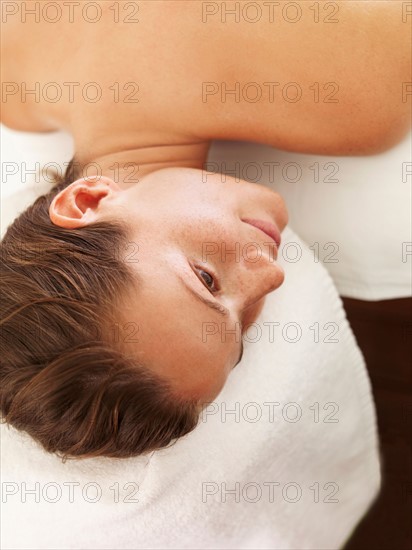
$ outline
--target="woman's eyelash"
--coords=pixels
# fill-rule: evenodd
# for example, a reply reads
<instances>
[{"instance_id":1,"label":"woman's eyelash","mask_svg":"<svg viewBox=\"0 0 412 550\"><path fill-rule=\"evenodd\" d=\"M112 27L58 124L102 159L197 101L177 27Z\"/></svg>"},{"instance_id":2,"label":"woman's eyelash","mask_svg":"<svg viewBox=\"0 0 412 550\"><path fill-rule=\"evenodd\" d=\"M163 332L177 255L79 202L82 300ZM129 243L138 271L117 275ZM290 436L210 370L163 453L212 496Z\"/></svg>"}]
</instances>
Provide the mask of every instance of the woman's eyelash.
<instances>
[{"instance_id":1,"label":"woman's eyelash","mask_svg":"<svg viewBox=\"0 0 412 550\"><path fill-rule=\"evenodd\" d=\"M210 273L204 269L199 267L195 267L199 273L199 278L200 278L202 282L211 293L215 293L219 291L219 286L217 281L215 277ZM202 276L201 273L205 274L206 276L207 277Z\"/></svg>"}]
</instances>

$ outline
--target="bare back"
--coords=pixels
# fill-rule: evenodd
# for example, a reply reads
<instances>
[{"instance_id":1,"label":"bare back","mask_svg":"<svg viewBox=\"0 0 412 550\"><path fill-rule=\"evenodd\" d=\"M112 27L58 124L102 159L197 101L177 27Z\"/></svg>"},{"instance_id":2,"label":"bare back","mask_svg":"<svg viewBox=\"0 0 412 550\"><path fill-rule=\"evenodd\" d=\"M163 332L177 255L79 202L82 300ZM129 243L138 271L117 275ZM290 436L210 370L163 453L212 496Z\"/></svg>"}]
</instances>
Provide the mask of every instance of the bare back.
<instances>
[{"instance_id":1,"label":"bare back","mask_svg":"<svg viewBox=\"0 0 412 550\"><path fill-rule=\"evenodd\" d=\"M111 149L120 133L132 144L159 143L163 140L202 141L216 139L251 140L290 150L331 154L352 154L376 152L397 142L410 126L410 102L405 85L412 80L409 51L411 31L400 1L374 2L330 2L336 11L319 8L317 13L305 2L272 2L256 3L261 11L257 22L253 11L244 11L242 2L198 2L188 1L99 2L100 10L70 7L61 2L61 20L51 23L57 12L31 14L3 14L3 80L2 122L13 128L30 131L47 131L64 128L73 133L78 148L99 138L97 153ZM26 9L36 11L35 2L24 2Z\"/></svg>"}]
</instances>

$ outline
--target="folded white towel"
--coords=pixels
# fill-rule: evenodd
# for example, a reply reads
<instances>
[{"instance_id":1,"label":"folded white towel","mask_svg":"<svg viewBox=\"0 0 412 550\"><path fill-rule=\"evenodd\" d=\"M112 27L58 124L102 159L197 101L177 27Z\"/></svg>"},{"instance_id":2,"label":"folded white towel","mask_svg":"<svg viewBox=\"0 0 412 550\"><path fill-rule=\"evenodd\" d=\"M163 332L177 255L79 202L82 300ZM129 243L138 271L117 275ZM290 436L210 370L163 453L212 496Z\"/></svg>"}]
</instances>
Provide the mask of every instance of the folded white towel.
<instances>
[{"instance_id":1,"label":"folded white towel","mask_svg":"<svg viewBox=\"0 0 412 550\"><path fill-rule=\"evenodd\" d=\"M320 263L314 263L313 254L289 228L284 231L280 262L286 271L286 280L281 288L267 297L265 306L258 319L245 335L245 350L242 362L231 374L221 394L205 411L197 428L173 446L148 456L122 460L92 459L62 463L55 456L47 454L27 436L5 426L1 427L3 483L2 547L25 549L142 549L213 548L330 549L341 548L376 496L380 483L375 414L365 365L344 314L340 299L329 276Z\"/></svg>"}]
</instances>

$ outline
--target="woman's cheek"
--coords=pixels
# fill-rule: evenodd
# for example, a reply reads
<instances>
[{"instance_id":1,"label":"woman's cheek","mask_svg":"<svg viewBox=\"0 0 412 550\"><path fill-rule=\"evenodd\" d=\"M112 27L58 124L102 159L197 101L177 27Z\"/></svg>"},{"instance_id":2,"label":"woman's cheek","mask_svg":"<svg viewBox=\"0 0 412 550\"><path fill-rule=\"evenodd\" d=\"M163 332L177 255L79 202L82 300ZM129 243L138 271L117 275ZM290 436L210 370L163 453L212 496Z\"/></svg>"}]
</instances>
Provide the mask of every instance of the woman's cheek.
<instances>
[{"instance_id":1,"label":"woman's cheek","mask_svg":"<svg viewBox=\"0 0 412 550\"><path fill-rule=\"evenodd\" d=\"M243 333L247 328L247 326L255 322L258 317L262 311L265 300L265 296L259 300L255 303L250 306L245 310L243 318Z\"/></svg>"}]
</instances>

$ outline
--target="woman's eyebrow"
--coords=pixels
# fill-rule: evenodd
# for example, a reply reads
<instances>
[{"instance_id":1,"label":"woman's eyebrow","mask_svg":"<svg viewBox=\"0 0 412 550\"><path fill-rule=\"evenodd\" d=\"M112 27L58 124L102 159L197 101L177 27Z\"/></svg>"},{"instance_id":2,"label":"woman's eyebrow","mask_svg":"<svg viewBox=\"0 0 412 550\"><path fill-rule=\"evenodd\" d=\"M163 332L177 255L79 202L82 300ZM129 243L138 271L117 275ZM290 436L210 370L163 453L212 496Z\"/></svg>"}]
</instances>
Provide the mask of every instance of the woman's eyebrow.
<instances>
[{"instance_id":1,"label":"woman's eyebrow","mask_svg":"<svg viewBox=\"0 0 412 550\"><path fill-rule=\"evenodd\" d=\"M225 307L219 304L214 301L207 298L200 293L197 292L192 286L187 284L186 280L179 274L178 275L179 278L184 285L187 290L200 301L205 304L210 308L218 311L220 315L226 317L230 316L230 311Z\"/></svg>"},{"instance_id":2,"label":"woman's eyebrow","mask_svg":"<svg viewBox=\"0 0 412 550\"><path fill-rule=\"evenodd\" d=\"M204 303L209 307L219 312L224 317L230 316L230 311L225 307L210 300L199 293L186 282L185 279L178 274L179 279L181 280L185 287L194 296L200 301ZM240 354L238 359L236 363L232 368L233 369L241 362L243 355L244 349L243 340L241 340L240 347Z\"/></svg>"}]
</instances>

